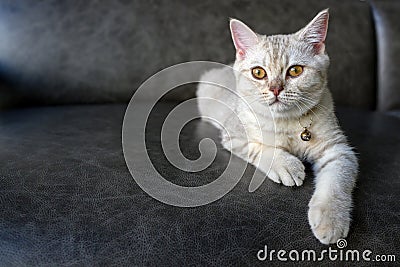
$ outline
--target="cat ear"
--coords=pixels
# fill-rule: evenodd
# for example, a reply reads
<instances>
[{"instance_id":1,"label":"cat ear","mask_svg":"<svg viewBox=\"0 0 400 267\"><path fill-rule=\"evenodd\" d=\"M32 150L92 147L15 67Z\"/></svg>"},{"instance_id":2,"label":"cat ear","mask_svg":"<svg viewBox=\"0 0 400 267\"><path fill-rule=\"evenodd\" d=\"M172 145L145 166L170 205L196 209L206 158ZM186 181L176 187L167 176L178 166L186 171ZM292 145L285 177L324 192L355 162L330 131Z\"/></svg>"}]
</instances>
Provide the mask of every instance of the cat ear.
<instances>
[{"instance_id":1,"label":"cat ear","mask_svg":"<svg viewBox=\"0 0 400 267\"><path fill-rule=\"evenodd\" d=\"M304 28L298 32L300 39L304 40L308 43L314 46L316 53L323 53L325 50L325 41L328 29L329 11L327 8L316 15L316 17Z\"/></svg>"},{"instance_id":2,"label":"cat ear","mask_svg":"<svg viewBox=\"0 0 400 267\"><path fill-rule=\"evenodd\" d=\"M236 19L231 19L230 22L230 27L232 39L238 56L242 58L244 57L247 50L251 47L257 44L259 41L257 34L250 29L247 25L240 21Z\"/></svg>"}]
</instances>

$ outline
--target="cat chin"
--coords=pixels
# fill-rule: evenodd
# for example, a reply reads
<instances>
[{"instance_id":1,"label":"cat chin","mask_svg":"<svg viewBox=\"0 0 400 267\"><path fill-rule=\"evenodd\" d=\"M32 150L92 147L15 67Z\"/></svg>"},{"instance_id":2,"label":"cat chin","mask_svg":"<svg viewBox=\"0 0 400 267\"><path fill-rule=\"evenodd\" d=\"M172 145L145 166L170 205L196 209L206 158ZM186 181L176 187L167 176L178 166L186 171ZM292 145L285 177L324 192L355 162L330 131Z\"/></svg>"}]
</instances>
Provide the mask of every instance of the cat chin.
<instances>
[{"instance_id":1,"label":"cat chin","mask_svg":"<svg viewBox=\"0 0 400 267\"><path fill-rule=\"evenodd\" d=\"M271 115L275 118L286 118L288 119L293 118L297 118L303 115L304 114L300 112L296 106L289 106L282 103L275 103L269 106L271 113Z\"/></svg>"}]
</instances>

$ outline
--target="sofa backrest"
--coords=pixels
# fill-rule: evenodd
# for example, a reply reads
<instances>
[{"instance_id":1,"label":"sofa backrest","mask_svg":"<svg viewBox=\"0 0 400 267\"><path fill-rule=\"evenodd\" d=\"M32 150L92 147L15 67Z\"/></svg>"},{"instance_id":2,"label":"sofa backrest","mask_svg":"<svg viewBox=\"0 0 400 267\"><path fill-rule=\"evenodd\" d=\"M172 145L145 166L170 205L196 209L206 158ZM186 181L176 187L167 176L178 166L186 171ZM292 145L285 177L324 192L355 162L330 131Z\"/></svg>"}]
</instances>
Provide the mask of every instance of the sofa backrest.
<instances>
[{"instance_id":1,"label":"sofa backrest","mask_svg":"<svg viewBox=\"0 0 400 267\"><path fill-rule=\"evenodd\" d=\"M378 55L378 86L379 90L377 96L377 108L382 111L399 110L400 108L400 72L398 72L400 63L400 22L397 20L400 14L400 1L396 0L379 0L372 3L374 17L376 26Z\"/></svg>"},{"instance_id":2,"label":"sofa backrest","mask_svg":"<svg viewBox=\"0 0 400 267\"><path fill-rule=\"evenodd\" d=\"M330 79L329 83L337 104L373 109L376 103L376 64L374 28L369 3L356 0L328 1L284 0L262 1L238 0L216 1L212 0L130 1L80 1L76 0L64 1L51 0L39 1L20 0L0 2L0 77L2 81L0 97L3 102L21 104L49 104L127 102L141 83L157 71L177 63L195 60L206 60L228 63L234 61L234 51L228 28L228 17L234 17L242 20L261 34L291 33L306 25L320 10L329 7L331 15L327 44L327 50L331 58ZM193 89L169 96L177 101L193 96Z\"/></svg>"}]
</instances>

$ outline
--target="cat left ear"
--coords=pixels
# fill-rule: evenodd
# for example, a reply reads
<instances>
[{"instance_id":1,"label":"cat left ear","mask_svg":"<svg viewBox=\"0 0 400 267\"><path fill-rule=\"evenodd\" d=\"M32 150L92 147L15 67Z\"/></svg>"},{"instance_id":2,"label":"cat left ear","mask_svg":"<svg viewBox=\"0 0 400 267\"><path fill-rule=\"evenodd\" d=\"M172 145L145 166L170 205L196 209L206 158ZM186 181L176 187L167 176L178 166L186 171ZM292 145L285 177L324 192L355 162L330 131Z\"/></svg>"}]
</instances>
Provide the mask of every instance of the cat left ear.
<instances>
[{"instance_id":1,"label":"cat left ear","mask_svg":"<svg viewBox=\"0 0 400 267\"><path fill-rule=\"evenodd\" d=\"M243 59L245 55L247 50L251 47L257 44L259 41L257 34L248 27L247 25L240 21L236 19L231 19L230 22L230 27L232 39L238 56Z\"/></svg>"},{"instance_id":2,"label":"cat left ear","mask_svg":"<svg viewBox=\"0 0 400 267\"><path fill-rule=\"evenodd\" d=\"M300 39L304 40L308 43L314 46L316 53L324 53L325 49L325 41L327 33L328 28L329 14L329 10L325 9L316 15L316 17L304 28L298 32Z\"/></svg>"}]
</instances>

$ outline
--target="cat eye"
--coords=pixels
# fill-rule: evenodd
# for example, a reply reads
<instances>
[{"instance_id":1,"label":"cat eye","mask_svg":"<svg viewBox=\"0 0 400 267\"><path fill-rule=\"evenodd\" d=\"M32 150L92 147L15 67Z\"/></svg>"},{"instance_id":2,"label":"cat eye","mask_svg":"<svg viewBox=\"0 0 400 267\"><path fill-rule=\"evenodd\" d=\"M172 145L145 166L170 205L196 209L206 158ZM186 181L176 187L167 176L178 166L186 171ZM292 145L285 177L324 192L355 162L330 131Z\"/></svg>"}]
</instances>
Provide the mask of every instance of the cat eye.
<instances>
[{"instance_id":1,"label":"cat eye","mask_svg":"<svg viewBox=\"0 0 400 267\"><path fill-rule=\"evenodd\" d=\"M293 65L295 66L291 66L288 70L288 76L292 77L296 77L303 73L303 67L299 65Z\"/></svg>"},{"instance_id":2,"label":"cat eye","mask_svg":"<svg viewBox=\"0 0 400 267\"><path fill-rule=\"evenodd\" d=\"M252 76L257 79L262 79L266 77L267 75L266 76L266 71L261 67L254 67L253 69L252 67L251 73L252 71Z\"/></svg>"}]
</instances>

